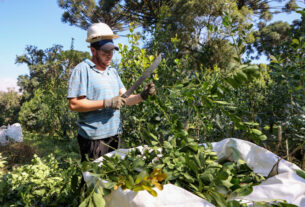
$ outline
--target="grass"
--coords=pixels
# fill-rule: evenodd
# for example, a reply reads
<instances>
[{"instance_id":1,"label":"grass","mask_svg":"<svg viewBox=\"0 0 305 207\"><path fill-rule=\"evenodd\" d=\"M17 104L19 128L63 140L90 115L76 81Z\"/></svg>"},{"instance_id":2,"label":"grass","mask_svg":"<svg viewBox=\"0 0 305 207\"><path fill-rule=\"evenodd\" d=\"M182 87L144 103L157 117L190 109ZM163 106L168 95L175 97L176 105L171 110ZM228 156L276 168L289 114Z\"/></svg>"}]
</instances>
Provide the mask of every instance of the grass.
<instances>
[{"instance_id":1,"label":"grass","mask_svg":"<svg viewBox=\"0 0 305 207\"><path fill-rule=\"evenodd\" d=\"M3 171L10 170L14 167L21 165L30 163L30 162L32 159L34 154L37 154L37 150L33 147L27 144L23 143L12 143L4 146L0 146L0 151L2 156L6 161L6 163L3 168Z\"/></svg>"},{"instance_id":2,"label":"grass","mask_svg":"<svg viewBox=\"0 0 305 207\"><path fill-rule=\"evenodd\" d=\"M0 152L2 156L2 160L5 160L6 162L4 166L1 170L4 172L10 170L14 167L30 163L35 153L41 158L52 154L58 159L72 158L80 161L80 155L78 145L76 139L63 139L59 137L53 137L55 136L37 134L24 131L23 134L24 141L19 143L11 143L4 146L0 146Z\"/></svg>"}]
</instances>

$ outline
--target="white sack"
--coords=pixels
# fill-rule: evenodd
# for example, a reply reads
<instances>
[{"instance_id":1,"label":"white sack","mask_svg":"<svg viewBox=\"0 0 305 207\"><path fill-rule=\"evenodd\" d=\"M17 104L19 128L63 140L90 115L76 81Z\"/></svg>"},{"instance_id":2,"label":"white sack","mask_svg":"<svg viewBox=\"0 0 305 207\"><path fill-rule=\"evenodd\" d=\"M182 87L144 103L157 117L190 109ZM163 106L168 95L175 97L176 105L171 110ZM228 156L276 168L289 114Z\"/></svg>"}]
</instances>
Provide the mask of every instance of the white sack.
<instances>
[{"instance_id":1,"label":"white sack","mask_svg":"<svg viewBox=\"0 0 305 207\"><path fill-rule=\"evenodd\" d=\"M23 142L23 137L21 125L18 123L16 123L12 125L8 125L7 131L6 132L6 136L10 139L11 139L16 142Z\"/></svg>"}]
</instances>

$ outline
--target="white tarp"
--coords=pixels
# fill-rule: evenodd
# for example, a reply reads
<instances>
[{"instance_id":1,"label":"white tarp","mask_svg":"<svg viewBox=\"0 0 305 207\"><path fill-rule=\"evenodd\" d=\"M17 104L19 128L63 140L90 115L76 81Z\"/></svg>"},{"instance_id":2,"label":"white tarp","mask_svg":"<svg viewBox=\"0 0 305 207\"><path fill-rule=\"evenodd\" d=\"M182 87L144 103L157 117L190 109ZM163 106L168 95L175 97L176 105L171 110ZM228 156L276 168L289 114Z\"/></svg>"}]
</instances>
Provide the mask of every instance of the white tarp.
<instances>
[{"instance_id":1,"label":"white tarp","mask_svg":"<svg viewBox=\"0 0 305 207\"><path fill-rule=\"evenodd\" d=\"M244 160L254 172L267 177L275 164L279 161L277 169L275 170L278 174L271 177L262 182L260 185L253 187L253 191L250 195L240 198L245 201L262 201L285 200L289 203L296 205L300 207L305 207L305 179L304 179L296 174L296 170L301 170L298 166L283 159L279 160L278 156L267 150L252 143L246 141L230 138L232 139L226 139L216 143L213 143L213 148L217 153L220 159L223 158L232 159L234 153L238 152L240 158Z\"/></svg>"},{"instance_id":2,"label":"white tarp","mask_svg":"<svg viewBox=\"0 0 305 207\"><path fill-rule=\"evenodd\" d=\"M12 125L8 125L6 129L1 127L0 132L0 142L3 146L7 144L7 143L11 141L18 142L23 142L23 137L21 125L18 123L16 123Z\"/></svg>"},{"instance_id":3,"label":"white tarp","mask_svg":"<svg viewBox=\"0 0 305 207\"><path fill-rule=\"evenodd\" d=\"M146 191L135 192L130 190L123 190L119 188L118 190L114 191L108 196L105 197L106 203L106 207L215 207L214 205L195 195L181 188L171 184L165 184L162 191L154 188L158 194L158 196L154 197Z\"/></svg>"},{"instance_id":4,"label":"white tarp","mask_svg":"<svg viewBox=\"0 0 305 207\"><path fill-rule=\"evenodd\" d=\"M282 159L279 162L279 157L271 152L250 142L233 138L228 138L218 142L212 143L213 150L217 152L219 159L224 159L235 160L239 158L243 160L252 168L255 173L258 173L264 176L268 176L268 175L278 161L278 165L276 170L278 174L267 179L259 185L253 187L253 192L247 196L239 198L241 200L247 203L251 206L252 201L264 201L285 200L289 203L296 205L300 207L305 207L305 180L296 174L296 170L300 170L300 168L294 164ZM163 192L156 189L158 196L154 197L147 192L146 191L134 192L130 190L124 190L119 189L113 192L104 199L106 199L107 207L158 207L162 206L167 207L213 207L214 205L195 195L183 189L173 185L168 184L164 186ZM84 178L86 182L94 182L89 172L84 172ZM120 149L119 151L127 152L127 149ZM110 156L116 152L111 152L106 155ZM97 160L98 161L102 161L102 158Z\"/></svg>"}]
</instances>

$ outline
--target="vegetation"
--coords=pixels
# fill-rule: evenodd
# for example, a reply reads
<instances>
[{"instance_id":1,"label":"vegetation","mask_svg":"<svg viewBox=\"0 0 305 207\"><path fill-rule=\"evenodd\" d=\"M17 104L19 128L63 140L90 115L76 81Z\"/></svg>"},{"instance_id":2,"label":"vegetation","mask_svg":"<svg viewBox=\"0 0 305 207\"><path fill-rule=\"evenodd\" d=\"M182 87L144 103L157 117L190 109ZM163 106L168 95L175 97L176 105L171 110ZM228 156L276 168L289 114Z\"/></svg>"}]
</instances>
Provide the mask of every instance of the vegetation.
<instances>
[{"instance_id":1,"label":"vegetation","mask_svg":"<svg viewBox=\"0 0 305 207\"><path fill-rule=\"evenodd\" d=\"M6 125L10 124L15 123L18 121L18 113L20 109L20 95L15 91L11 89L10 88L8 92L0 92L0 125Z\"/></svg>"},{"instance_id":2,"label":"vegetation","mask_svg":"<svg viewBox=\"0 0 305 207\"><path fill-rule=\"evenodd\" d=\"M85 29L91 22L102 21L114 26L119 32L126 29L123 25L129 25L129 46L119 44L121 60L115 63L125 86L129 88L152 63L157 54L162 53L163 60L149 81L154 81L157 89L157 95L133 107L123 107L123 147L130 148L146 145L144 151L132 150L123 157L117 155L104 159L102 167L98 167L93 163L81 163L76 138L75 140L77 114L70 111L66 97L67 83L71 69L84 58L91 58L88 53L74 50L72 41L71 49L65 51L59 45L43 50L33 46L26 46L25 54L17 56L16 63L28 65L29 76L19 76L18 83L22 93L12 91L0 93L0 125L12 124L18 121L22 124L25 142L10 144L1 148L0 161L0 206L93 206L98 203L103 207L105 203L104 197L112 190L119 187L136 191L145 190L155 196L154 186L161 189L164 184L173 183L186 189L218 206L244 206L238 202L229 199L250 193L253 185L259 184L265 178L254 173L242 160L220 161L210 147L209 143L229 137L234 137L255 143L296 164L305 170L305 84L304 80L305 50L304 28L305 10L297 10L303 17L290 24L283 22L267 23L274 11L267 1L182 1L178 0L166 1L122 1L87 1L59 0L59 6L64 9L63 21ZM84 169L93 172L97 178L107 180L109 184L100 186L98 182L86 189L80 189L81 173ZM265 54L271 61L267 64L251 64L251 60ZM288 2L282 11L291 11L297 8L293 0ZM260 202L259 206L294 206L284 202L276 204ZM135 29L140 26L146 30L144 34L135 33ZM139 48L139 41L145 41L145 48ZM259 18L260 24L254 24L253 18ZM298 171L299 176L304 177L304 171ZM198 145L207 142L207 146Z\"/></svg>"}]
</instances>

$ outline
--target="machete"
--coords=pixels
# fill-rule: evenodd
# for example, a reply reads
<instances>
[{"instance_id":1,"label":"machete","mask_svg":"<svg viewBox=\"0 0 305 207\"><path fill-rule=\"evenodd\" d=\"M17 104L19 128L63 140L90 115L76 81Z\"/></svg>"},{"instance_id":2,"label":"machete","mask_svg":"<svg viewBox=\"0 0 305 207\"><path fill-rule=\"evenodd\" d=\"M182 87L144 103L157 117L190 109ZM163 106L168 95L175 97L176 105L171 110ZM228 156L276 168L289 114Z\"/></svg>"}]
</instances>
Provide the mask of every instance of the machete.
<instances>
[{"instance_id":1,"label":"machete","mask_svg":"<svg viewBox=\"0 0 305 207\"><path fill-rule=\"evenodd\" d=\"M158 66L161 61L161 53L154 61L151 66L147 69L137 81L120 97L127 98L138 88L139 84L140 85L147 79Z\"/></svg>"}]
</instances>

